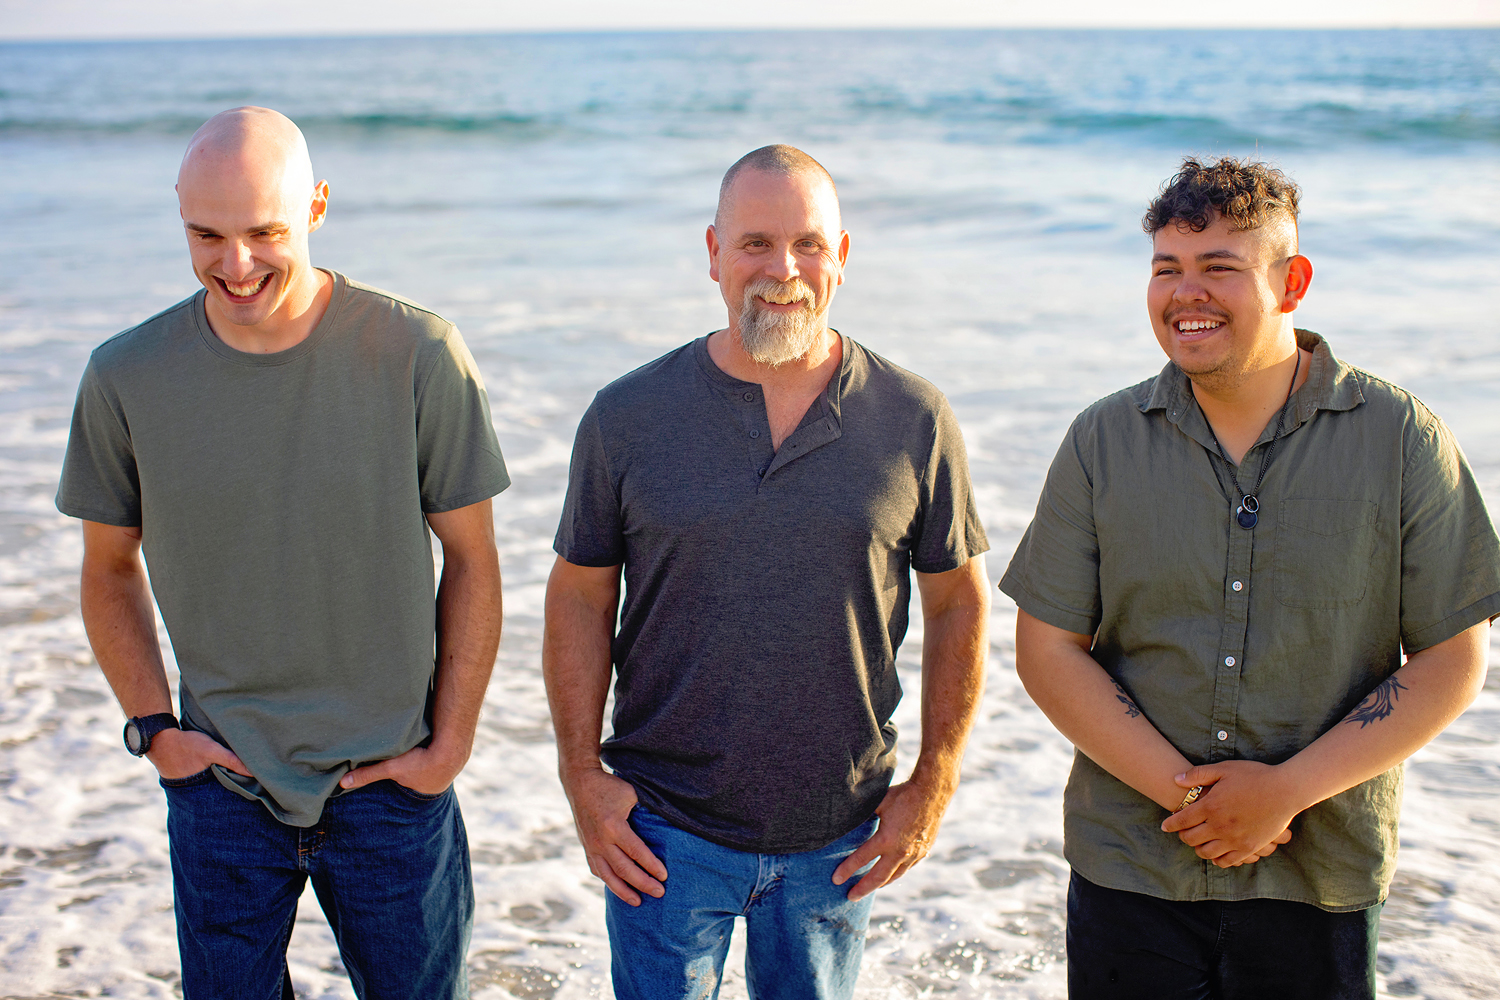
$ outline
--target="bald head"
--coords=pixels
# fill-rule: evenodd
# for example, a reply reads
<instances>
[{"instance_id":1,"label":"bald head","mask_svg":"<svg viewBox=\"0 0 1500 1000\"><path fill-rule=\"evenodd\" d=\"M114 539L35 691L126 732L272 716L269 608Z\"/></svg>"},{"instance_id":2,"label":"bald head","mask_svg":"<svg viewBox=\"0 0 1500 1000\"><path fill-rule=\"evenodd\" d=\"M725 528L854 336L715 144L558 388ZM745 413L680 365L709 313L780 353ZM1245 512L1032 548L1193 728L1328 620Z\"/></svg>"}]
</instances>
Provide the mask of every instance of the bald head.
<instances>
[{"instance_id":1,"label":"bald head","mask_svg":"<svg viewBox=\"0 0 1500 1000\"><path fill-rule=\"evenodd\" d=\"M837 206L837 189L830 174L817 160L799 149L786 144L773 144L751 151L731 166L721 181L718 204L715 217L715 227L719 226L728 213L729 203L733 200L736 181L747 170L784 177L805 173L811 174L822 180L833 194L833 204ZM838 229L838 221L835 217L834 224Z\"/></svg>"},{"instance_id":2,"label":"bald head","mask_svg":"<svg viewBox=\"0 0 1500 1000\"><path fill-rule=\"evenodd\" d=\"M247 106L229 110L213 116L195 132L188 145L179 171L178 184L195 183L231 173L258 186L272 185L311 195L314 181L308 148L302 132L290 119L271 109Z\"/></svg>"}]
</instances>

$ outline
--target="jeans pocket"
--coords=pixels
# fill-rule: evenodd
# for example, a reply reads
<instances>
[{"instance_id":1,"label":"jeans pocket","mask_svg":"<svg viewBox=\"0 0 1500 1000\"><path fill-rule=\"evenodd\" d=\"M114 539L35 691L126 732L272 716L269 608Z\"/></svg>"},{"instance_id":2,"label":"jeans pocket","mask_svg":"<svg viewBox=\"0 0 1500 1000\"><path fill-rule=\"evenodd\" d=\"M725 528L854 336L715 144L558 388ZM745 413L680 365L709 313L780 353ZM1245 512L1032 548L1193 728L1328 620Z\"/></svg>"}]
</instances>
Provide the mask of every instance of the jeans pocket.
<instances>
[{"instance_id":1,"label":"jeans pocket","mask_svg":"<svg viewBox=\"0 0 1500 1000\"><path fill-rule=\"evenodd\" d=\"M423 793L407 787L392 779L388 779L390 785L394 787L400 794L412 800L422 803L434 802L446 796L452 789L452 785L437 793Z\"/></svg>"},{"instance_id":2,"label":"jeans pocket","mask_svg":"<svg viewBox=\"0 0 1500 1000\"><path fill-rule=\"evenodd\" d=\"M206 783L215 780L212 769L212 764L201 771L181 778L171 778L159 777L159 784L163 787L169 789L185 788Z\"/></svg>"},{"instance_id":3,"label":"jeans pocket","mask_svg":"<svg viewBox=\"0 0 1500 1000\"><path fill-rule=\"evenodd\" d=\"M1312 609L1350 608L1363 601L1367 589L1377 527L1379 505L1368 501L1300 498L1280 501L1273 565L1274 593L1283 606Z\"/></svg>"}]
</instances>

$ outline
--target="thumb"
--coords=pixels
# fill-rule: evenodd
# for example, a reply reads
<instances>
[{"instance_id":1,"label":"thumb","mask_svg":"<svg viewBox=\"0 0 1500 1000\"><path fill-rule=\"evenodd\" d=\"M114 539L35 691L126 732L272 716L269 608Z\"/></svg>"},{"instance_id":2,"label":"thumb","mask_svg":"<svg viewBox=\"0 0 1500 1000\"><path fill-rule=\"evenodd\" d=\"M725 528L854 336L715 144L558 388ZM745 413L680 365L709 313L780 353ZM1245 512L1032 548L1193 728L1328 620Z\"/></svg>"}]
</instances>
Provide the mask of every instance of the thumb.
<instances>
[{"instance_id":1,"label":"thumb","mask_svg":"<svg viewBox=\"0 0 1500 1000\"><path fill-rule=\"evenodd\" d=\"M376 781L388 779L391 770L389 760L369 765L352 769L341 778L339 783L341 787L347 790L361 787Z\"/></svg>"},{"instance_id":2,"label":"thumb","mask_svg":"<svg viewBox=\"0 0 1500 1000\"><path fill-rule=\"evenodd\" d=\"M1201 765L1192 767L1187 771L1174 777L1176 784L1185 789L1190 789L1196 786L1209 786L1221 779L1223 775L1223 770L1216 765Z\"/></svg>"},{"instance_id":3,"label":"thumb","mask_svg":"<svg viewBox=\"0 0 1500 1000\"><path fill-rule=\"evenodd\" d=\"M241 759L227 748L222 747L210 754L211 763L217 764L239 774L249 777L253 776Z\"/></svg>"}]
</instances>

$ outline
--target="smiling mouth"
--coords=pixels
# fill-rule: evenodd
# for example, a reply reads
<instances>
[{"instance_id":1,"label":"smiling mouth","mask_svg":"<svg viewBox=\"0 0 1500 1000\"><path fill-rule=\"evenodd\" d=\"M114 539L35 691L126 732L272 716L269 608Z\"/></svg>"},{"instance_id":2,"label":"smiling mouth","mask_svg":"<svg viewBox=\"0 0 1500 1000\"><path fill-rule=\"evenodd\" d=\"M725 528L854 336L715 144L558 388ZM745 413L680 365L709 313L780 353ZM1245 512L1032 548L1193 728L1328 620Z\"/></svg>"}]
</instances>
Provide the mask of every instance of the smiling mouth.
<instances>
[{"instance_id":1,"label":"smiling mouth","mask_svg":"<svg viewBox=\"0 0 1500 1000\"><path fill-rule=\"evenodd\" d=\"M244 299L254 298L265 286L271 276L268 272L255 281L247 284L232 283L222 278L218 278L221 284L231 298Z\"/></svg>"},{"instance_id":2,"label":"smiling mouth","mask_svg":"<svg viewBox=\"0 0 1500 1000\"><path fill-rule=\"evenodd\" d=\"M1207 332L1218 329L1226 324L1221 320L1205 319L1207 320L1182 320L1172 323L1174 329L1181 334L1193 334Z\"/></svg>"}]
</instances>

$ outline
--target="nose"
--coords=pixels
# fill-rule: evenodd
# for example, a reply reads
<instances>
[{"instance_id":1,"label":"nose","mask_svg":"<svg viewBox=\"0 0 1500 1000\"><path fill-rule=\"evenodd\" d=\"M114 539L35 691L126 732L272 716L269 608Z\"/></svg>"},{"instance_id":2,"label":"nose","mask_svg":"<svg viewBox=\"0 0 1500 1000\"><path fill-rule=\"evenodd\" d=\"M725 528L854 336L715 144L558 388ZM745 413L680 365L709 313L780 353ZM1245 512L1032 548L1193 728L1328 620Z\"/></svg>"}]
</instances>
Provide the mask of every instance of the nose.
<instances>
[{"instance_id":1,"label":"nose","mask_svg":"<svg viewBox=\"0 0 1500 1000\"><path fill-rule=\"evenodd\" d=\"M787 247L783 252L771 254L766 266L766 274L782 282L787 282L799 275L795 252L792 247Z\"/></svg>"},{"instance_id":2,"label":"nose","mask_svg":"<svg viewBox=\"0 0 1500 1000\"><path fill-rule=\"evenodd\" d=\"M236 239L225 240L224 256L221 265L226 277L237 280L248 276L255 266L251 249L245 241Z\"/></svg>"},{"instance_id":3,"label":"nose","mask_svg":"<svg viewBox=\"0 0 1500 1000\"><path fill-rule=\"evenodd\" d=\"M1197 302L1206 301L1209 297L1206 286L1200 277L1186 272L1178 280L1173 290L1172 299L1177 302Z\"/></svg>"}]
</instances>

